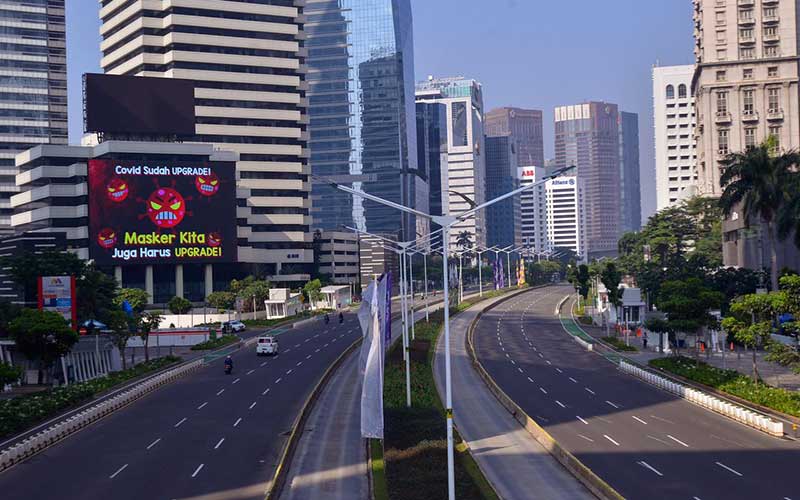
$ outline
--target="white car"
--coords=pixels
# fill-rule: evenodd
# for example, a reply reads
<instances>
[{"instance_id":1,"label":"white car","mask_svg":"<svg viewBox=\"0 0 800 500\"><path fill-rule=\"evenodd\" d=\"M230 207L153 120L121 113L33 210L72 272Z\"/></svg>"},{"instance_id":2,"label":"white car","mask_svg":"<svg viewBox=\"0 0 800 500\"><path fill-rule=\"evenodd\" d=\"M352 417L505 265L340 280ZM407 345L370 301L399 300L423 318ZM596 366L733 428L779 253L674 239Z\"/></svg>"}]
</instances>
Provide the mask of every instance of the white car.
<instances>
[{"instance_id":1,"label":"white car","mask_svg":"<svg viewBox=\"0 0 800 500\"><path fill-rule=\"evenodd\" d=\"M268 336L263 336L258 338L256 345L256 353L258 356L265 355L277 355L279 350L278 343L274 337Z\"/></svg>"},{"instance_id":2,"label":"white car","mask_svg":"<svg viewBox=\"0 0 800 500\"><path fill-rule=\"evenodd\" d=\"M242 322L237 320L233 320L225 323L224 322L222 326L223 330L227 330L233 333L239 333L246 330L246 325Z\"/></svg>"}]
</instances>

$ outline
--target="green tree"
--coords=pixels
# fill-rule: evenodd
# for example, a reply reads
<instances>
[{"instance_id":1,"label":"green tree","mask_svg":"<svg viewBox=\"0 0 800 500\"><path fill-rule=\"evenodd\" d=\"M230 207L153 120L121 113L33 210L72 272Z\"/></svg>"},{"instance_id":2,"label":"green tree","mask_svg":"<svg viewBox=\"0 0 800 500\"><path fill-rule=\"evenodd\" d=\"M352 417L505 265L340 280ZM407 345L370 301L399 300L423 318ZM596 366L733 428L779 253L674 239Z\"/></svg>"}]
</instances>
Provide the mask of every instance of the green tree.
<instances>
[{"instance_id":1,"label":"green tree","mask_svg":"<svg viewBox=\"0 0 800 500\"><path fill-rule=\"evenodd\" d=\"M717 319L710 314L711 310L719 308L724 298L722 294L706 287L699 278L689 278L682 281L672 281L666 282L662 285L658 302L659 309L667 315L666 323L669 331L675 335L681 333L698 335L702 328L715 326ZM679 339L675 338L677 347Z\"/></svg>"},{"instance_id":2,"label":"green tree","mask_svg":"<svg viewBox=\"0 0 800 500\"><path fill-rule=\"evenodd\" d=\"M190 300L181 297L176 296L169 300L167 305L168 309L174 314L178 315L185 314L192 310L192 304Z\"/></svg>"},{"instance_id":3,"label":"green tree","mask_svg":"<svg viewBox=\"0 0 800 500\"><path fill-rule=\"evenodd\" d=\"M138 288L123 288L118 291L115 303L118 307L122 306L123 302L128 302L133 310L134 314L141 314L147 307L150 296L146 291Z\"/></svg>"},{"instance_id":4,"label":"green tree","mask_svg":"<svg viewBox=\"0 0 800 500\"><path fill-rule=\"evenodd\" d=\"M5 362L0 362L0 391L1 393L6 385L11 384L20 380L23 374L22 368Z\"/></svg>"},{"instance_id":5,"label":"green tree","mask_svg":"<svg viewBox=\"0 0 800 500\"><path fill-rule=\"evenodd\" d=\"M731 304L730 311L731 315L725 318L722 323L723 328L739 342L752 349L752 362L753 378L758 383L761 379L758 371L756 350L762 347L767 348L771 341L772 327L772 322L776 315L783 309L785 296L779 292L775 292L767 294L752 294L740 297Z\"/></svg>"},{"instance_id":6,"label":"green tree","mask_svg":"<svg viewBox=\"0 0 800 500\"><path fill-rule=\"evenodd\" d=\"M780 313L790 313L794 317L794 321L788 323L784 323L783 327L786 332L795 336L796 341L795 346L789 346L777 342L773 343L769 346L769 354L765 359L793 369L796 373L800 373L800 276L796 275L785 275L780 280L780 291L781 297L778 304Z\"/></svg>"},{"instance_id":7,"label":"green tree","mask_svg":"<svg viewBox=\"0 0 800 500\"><path fill-rule=\"evenodd\" d=\"M590 275L588 266L582 263L578 268L577 276L576 278L577 282L578 290L583 299L587 301L590 288L591 277Z\"/></svg>"},{"instance_id":8,"label":"green tree","mask_svg":"<svg viewBox=\"0 0 800 500\"><path fill-rule=\"evenodd\" d=\"M18 316L9 325L9 329L19 351L30 360L38 362L39 382L41 383L43 370L51 367L56 360L68 353L79 338L77 332L70 328L66 320L59 313L30 309L23 309Z\"/></svg>"},{"instance_id":9,"label":"green tree","mask_svg":"<svg viewBox=\"0 0 800 500\"><path fill-rule=\"evenodd\" d=\"M125 355L128 341L134 334L136 326L136 317L130 317L120 309L118 308L111 311L107 314L105 323L107 327L111 332L111 337L114 344L119 350L123 364L123 369L127 369L127 363Z\"/></svg>"},{"instance_id":10,"label":"green tree","mask_svg":"<svg viewBox=\"0 0 800 500\"><path fill-rule=\"evenodd\" d=\"M23 307L8 301L0 301L0 337L5 337L9 335L9 326L10 322L17 317L18 317Z\"/></svg>"},{"instance_id":11,"label":"green tree","mask_svg":"<svg viewBox=\"0 0 800 500\"><path fill-rule=\"evenodd\" d=\"M313 305L322 299L322 295L321 290L322 286L319 279L315 279L310 281L304 286L303 291L311 304Z\"/></svg>"},{"instance_id":12,"label":"green tree","mask_svg":"<svg viewBox=\"0 0 800 500\"><path fill-rule=\"evenodd\" d=\"M260 303L263 307L264 300L268 300L271 286L270 282L263 280L252 280L245 286L238 289L237 296L242 301L244 308L244 312L253 312L254 300L255 299L256 308Z\"/></svg>"},{"instance_id":13,"label":"green tree","mask_svg":"<svg viewBox=\"0 0 800 500\"><path fill-rule=\"evenodd\" d=\"M721 162L722 172L720 184L723 189L719 202L724 215L728 217L741 206L742 215L747 224L763 222L766 226L770 250L770 265L772 290L778 290L777 238L775 225L778 214L786 209L787 195L787 188L792 182L792 170L800 161L800 157L795 151L779 155L774 154L769 144L766 142L757 147L753 147L742 153L731 153Z\"/></svg>"},{"instance_id":14,"label":"green tree","mask_svg":"<svg viewBox=\"0 0 800 500\"><path fill-rule=\"evenodd\" d=\"M158 312L152 311L154 312L145 312L140 314L137 319L139 337L141 338L145 346L145 361L149 361L149 335L158 328L162 319L162 315Z\"/></svg>"},{"instance_id":15,"label":"green tree","mask_svg":"<svg viewBox=\"0 0 800 500\"><path fill-rule=\"evenodd\" d=\"M214 292L207 296L206 300L207 304L223 313L231 310L235 307L236 297L235 293L227 291L217 291L219 292Z\"/></svg>"}]
</instances>

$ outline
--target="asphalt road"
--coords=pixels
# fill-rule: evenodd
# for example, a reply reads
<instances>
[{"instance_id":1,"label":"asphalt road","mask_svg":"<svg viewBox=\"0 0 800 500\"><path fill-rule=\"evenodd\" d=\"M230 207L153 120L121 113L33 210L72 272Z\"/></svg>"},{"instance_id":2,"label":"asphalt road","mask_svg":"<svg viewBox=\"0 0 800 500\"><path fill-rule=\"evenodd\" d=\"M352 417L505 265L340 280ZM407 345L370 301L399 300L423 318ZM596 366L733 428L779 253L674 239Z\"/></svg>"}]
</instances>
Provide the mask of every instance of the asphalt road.
<instances>
[{"instance_id":1,"label":"asphalt road","mask_svg":"<svg viewBox=\"0 0 800 500\"><path fill-rule=\"evenodd\" d=\"M749 500L800 500L800 482L797 475L800 464L800 443L771 437L675 397L618 371L615 366L598 355L584 350L569 337L554 314L556 304L573 290L569 287L560 286L533 290L503 304L483 316L476 329L475 340L477 355L487 370L503 390L558 441L628 499Z\"/></svg>"},{"instance_id":2,"label":"asphalt road","mask_svg":"<svg viewBox=\"0 0 800 500\"><path fill-rule=\"evenodd\" d=\"M288 329L279 336L280 354L275 358L257 357L253 346L233 353L234 374L225 376L221 357L200 370L160 389L10 470L0 474L0 491L5 499L172 499L183 498L226 499L261 499L274 470L294 419L308 396L326 369L361 334L354 314L348 314L341 326L334 316L328 326L320 320L296 329Z\"/></svg>"}]
</instances>

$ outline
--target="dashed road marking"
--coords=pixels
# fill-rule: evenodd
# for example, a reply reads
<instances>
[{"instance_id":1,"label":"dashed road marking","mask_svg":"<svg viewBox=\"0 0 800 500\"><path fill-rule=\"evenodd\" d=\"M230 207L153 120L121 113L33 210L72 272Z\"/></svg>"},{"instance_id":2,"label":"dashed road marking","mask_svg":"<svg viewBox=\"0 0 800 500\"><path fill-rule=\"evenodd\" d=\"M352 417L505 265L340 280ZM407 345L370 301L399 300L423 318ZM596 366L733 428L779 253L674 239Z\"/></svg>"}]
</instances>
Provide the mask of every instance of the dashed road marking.
<instances>
[{"instance_id":1,"label":"dashed road marking","mask_svg":"<svg viewBox=\"0 0 800 500\"><path fill-rule=\"evenodd\" d=\"M275 384L277 384L281 382L282 380L282 378L278 378L275 382Z\"/></svg>"},{"instance_id":2,"label":"dashed road marking","mask_svg":"<svg viewBox=\"0 0 800 500\"><path fill-rule=\"evenodd\" d=\"M242 420L242 418L238 418L233 425L233 427L237 427Z\"/></svg>"},{"instance_id":3,"label":"dashed road marking","mask_svg":"<svg viewBox=\"0 0 800 500\"><path fill-rule=\"evenodd\" d=\"M293 369L289 369L286 373L286 375L288 375L292 373Z\"/></svg>"},{"instance_id":4,"label":"dashed road marking","mask_svg":"<svg viewBox=\"0 0 800 500\"><path fill-rule=\"evenodd\" d=\"M540 387L539 386L540 391L544 393L545 394L547 394L547 392L544 388Z\"/></svg>"},{"instance_id":5,"label":"dashed road marking","mask_svg":"<svg viewBox=\"0 0 800 500\"><path fill-rule=\"evenodd\" d=\"M182 419L177 423L173 426L176 428L178 427L187 420L189 420L185 417Z\"/></svg>"},{"instance_id":6,"label":"dashed road marking","mask_svg":"<svg viewBox=\"0 0 800 500\"><path fill-rule=\"evenodd\" d=\"M647 422L636 416L632 416L632 418L645 425L648 425Z\"/></svg>"},{"instance_id":7,"label":"dashed road marking","mask_svg":"<svg viewBox=\"0 0 800 500\"><path fill-rule=\"evenodd\" d=\"M266 388L268 389L264 389L266 390L262 392L262 395L266 395L270 390L270 388Z\"/></svg>"},{"instance_id":8,"label":"dashed road marking","mask_svg":"<svg viewBox=\"0 0 800 500\"><path fill-rule=\"evenodd\" d=\"M111 475L110 474L109 479L113 479L120 473L127 468L129 464L126 464L124 465Z\"/></svg>"},{"instance_id":9,"label":"dashed road marking","mask_svg":"<svg viewBox=\"0 0 800 500\"><path fill-rule=\"evenodd\" d=\"M643 461L638 461L637 464L652 471L660 477L663 477L663 474L659 471L647 463Z\"/></svg>"},{"instance_id":10,"label":"dashed road marking","mask_svg":"<svg viewBox=\"0 0 800 500\"><path fill-rule=\"evenodd\" d=\"M578 383L578 381L571 377L569 377L569 380L573 382L574 383Z\"/></svg>"},{"instance_id":11,"label":"dashed road marking","mask_svg":"<svg viewBox=\"0 0 800 500\"><path fill-rule=\"evenodd\" d=\"M253 402L249 407L250 411L251 410L256 406L257 402Z\"/></svg>"},{"instance_id":12,"label":"dashed road marking","mask_svg":"<svg viewBox=\"0 0 800 500\"><path fill-rule=\"evenodd\" d=\"M668 438L683 446L684 447L688 448L689 446L689 445L678 439L670 435L667 435Z\"/></svg>"},{"instance_id":13,"label":"dashed road marking","mask_svg":"<svg viewBox=\"0 0 800 500\"><path fill-rule=\"evenodd\" d=\"M225 440L225 438L221 438L217 444L216 444L214 448L215 450L219 448Z\"/></svg>"},{"instance_id":14,"label":"dashed road marking","mask_svg":"<svg viewBox=\"0 0 800 500\"><path fill-rule=\"evenodd\" d=\"M222 389L216 393L216 396L220 396L225 390L226 389Z\"/></svg>"},{"instance_id":15,"label":"dashed road marking","mask_svg":"<svg viewBox=\"0 0 800 500\"><path fill-rule=\"evenodd\" d=\"M610 401L606 401L606 403L616 409L619 409L619 406Z\"/></svg>"},{"instance_id":16,"label":"dashed road marking","mask_svg":"<svg viewBox=\"0 0 800 500\"><path fill-rule=\"evenodd\" d=\"M154 446L161 441L161 438L158 438L148 446L147 447L146 449L148 450L152 448Z\"/></svg>"},{"instance_id":17,"label":"dashed road marking","mask_svg":"<svg viewBox=\"0 0 800 500\"><path fill-rule=\"evenodd\" d=\"M531 377L527 377L527 379L530 381L528 382L534 383L534 381Z\"/></svg>"},{"instance_id":18,"label":"dashed road marking","mask_svg":"<svg viewBox=\"0 0 800 500\"><path fill-rule=\"evenodd\" d=\"M720 462L715 462L715 464L727 470L740 477L744 477L742 476L744 475Z\"/></svg>"},{"instance_id":19,"label":"dashed road marking","mask_svg":"<svg viewBox=\"0 0 800 500\"><path fill-rule=\"evenodd\" d=\"M589 423L581 417L576 415L576 418L586 425L589 425Z\"/></svg>"},{"instance_id":20,"label":"dashed road marking","mask_svg":"<svg viewBox=\"0 0 800 500\"><path fill-rule=\"evenodd\" d=\"M619 447L621 445L617 442L612 438L607 435L604 434L603 436L608 440L614 444Z\"/></svg>"},{"instance_id":21,"label":"dashed road marking","mask_svg":"<svg viewBox=\"0 0 800 500\"><path fill-rule=\"evenodd\" d=\"M560 407L565 408L567 407L562 403L559 401L557 400L555 401Z\"/></svg>"},{"instance_id":22,"label":"dashed road marking","mask_svg":"<svg viewBox=\"0 0 800 500\"><path fill-rule=\"evenodd\" d=\"M240 380L240 378L235 379L232 383L232 385L238 383Z\"/></svg>"},{"instance_id":23,"label":"dashed road marking","mask_svg":"<svg viewBox=\"0 0 800 500\"><path fill-rule=\"evenodd\" d=\"M203 468L204 466L204 464L200 464L190 477L195 478Z\"/></svg>"},{"instance_id":24,"label":"dashed road marking","mask_svg":"<svg viewBox=\"0 0 800 500\"><path fill-rule=\"evenodd\" d=\"M254 371L256 370L253 369L249 370L246 374L246 375L250 375L250 374L254 373Z\"/></svg>"},{"instance_id":25,"label":"dashed road marking","mask_svg":"<svg viewBox=\"0 0 800 500\"><path fill-rule=\"evenodd\" d=\"M198 405L197 410L199 410L205 407L208 403L209 402L206 402L202 403L199 407Z\"/></svg>"},{"instance_id":26,"label":"dashed road marking","mask_svg":"<svg viewBox=\"0 0 800 500\"><path fill-rule=\"evenodd\" d=\"M578 434L578 436L585 440L586 440L593 443L594 441L594 440L588 437L581 434Z\"/></svg>"}]
</instances>

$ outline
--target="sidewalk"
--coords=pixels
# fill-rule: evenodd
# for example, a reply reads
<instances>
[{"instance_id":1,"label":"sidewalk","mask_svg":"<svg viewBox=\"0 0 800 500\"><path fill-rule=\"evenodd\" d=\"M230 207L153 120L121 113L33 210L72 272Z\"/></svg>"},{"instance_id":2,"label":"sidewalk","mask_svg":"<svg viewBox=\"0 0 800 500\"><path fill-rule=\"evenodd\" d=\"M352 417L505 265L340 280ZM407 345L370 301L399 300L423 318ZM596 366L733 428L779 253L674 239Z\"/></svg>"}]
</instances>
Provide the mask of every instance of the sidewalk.
<instances>
[{"instance_id":1,"label":"sidewalk","mask_svg":"<svg viewBox=\"0 0 800 500\"><path fill-rule=\"evenodd\" d=\"M526 500L534 497L551 500L578 500L595 498L572 476L502 407L475 370L466 349L466 332L479 311L503 297L480 303L454 317L451 322L451 360L455 423L459 433L468 444L472 455L489 481L503 500ZM435 378L440 394L444 394L444 335L437 342L434 365Z\"/></svg>"}]
</instances>

